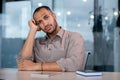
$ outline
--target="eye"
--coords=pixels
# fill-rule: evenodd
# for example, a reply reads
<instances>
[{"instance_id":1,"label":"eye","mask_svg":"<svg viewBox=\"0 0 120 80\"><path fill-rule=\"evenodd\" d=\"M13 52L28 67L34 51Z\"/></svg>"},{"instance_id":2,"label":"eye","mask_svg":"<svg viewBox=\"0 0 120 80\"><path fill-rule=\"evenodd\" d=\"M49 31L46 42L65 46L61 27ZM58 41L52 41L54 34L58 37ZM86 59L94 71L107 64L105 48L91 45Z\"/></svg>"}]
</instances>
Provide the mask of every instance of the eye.
<instances>
[{"instance_id":1,"label":"eye","mask_svg":"<svg viewBox=\"0 0 120 80\"><path fill-rule=\"evenodd\" d=\"M36 20L36 25L37 25L41 24L41 20L37 21Z\"/></svg>"},{"instance_id":2,"label":"eye","mask_svg":"<svg viewBox=\"0 0 120 80\"><path fill-rule=\"evenodd\" d=\"M49 16L47 14L44 18L45 20L49 18Z\"/></svg>"}]
</instances>

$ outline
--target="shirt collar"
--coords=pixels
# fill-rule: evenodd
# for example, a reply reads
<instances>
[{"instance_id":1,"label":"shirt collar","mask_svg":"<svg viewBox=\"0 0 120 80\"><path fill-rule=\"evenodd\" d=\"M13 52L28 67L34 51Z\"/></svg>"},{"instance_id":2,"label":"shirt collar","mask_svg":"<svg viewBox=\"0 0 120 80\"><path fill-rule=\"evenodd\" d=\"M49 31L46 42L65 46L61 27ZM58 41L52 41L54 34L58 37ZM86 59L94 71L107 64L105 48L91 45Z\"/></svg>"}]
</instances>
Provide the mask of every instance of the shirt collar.
<instances>
[{"instance_id":1,"label":"shirt collar","mask_svg":"<svg viewBox=\"0 0 120 80\"><path fill-rule=\"evenodd\" d=\"M58 31L57 36L60 36L58 37L62 38L64 33L64 29L61 28L59 32Z\"/></svg>"},{"instance_id":2,"label":"shirt collar","mask_svg":"<svg viewBox=\"0 0 120 80\"><path fill-rule=\"evenodd\" d=\"M62 38L64 33L64 29L61 28L59 32L58 32L56 36L60 37L61 38ZM44 38L46 39L50 39L49 38L46 34Z\"/></svg>"}]
</instances>

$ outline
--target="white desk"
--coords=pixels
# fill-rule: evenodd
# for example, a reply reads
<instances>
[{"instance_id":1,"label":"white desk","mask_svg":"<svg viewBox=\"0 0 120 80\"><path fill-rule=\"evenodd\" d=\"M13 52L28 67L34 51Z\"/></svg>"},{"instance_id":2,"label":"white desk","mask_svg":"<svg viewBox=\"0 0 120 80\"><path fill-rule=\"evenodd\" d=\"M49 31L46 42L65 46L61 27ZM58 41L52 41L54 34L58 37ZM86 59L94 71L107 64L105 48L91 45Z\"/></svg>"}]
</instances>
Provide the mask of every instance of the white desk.
<instances>
[{"instance_id":1,"label":"white desk","mask_svg":"<svg viewBox=\"0 0 120 80\"><path fill-rule=\"evenodd\" d=\"M17 69L7 68L2 68L4 69L0 69L0 79L7 80L120 80L120 73L114 72L105 72L104 71L103 76L99 76L89 77L83 77L85 76L78 75L74 72L49 72L52 73L56 73L58 74L48 77L32 77L31 74L34 73L41 73L41 71L18 71Z\"/></svg>"}]
</instances>

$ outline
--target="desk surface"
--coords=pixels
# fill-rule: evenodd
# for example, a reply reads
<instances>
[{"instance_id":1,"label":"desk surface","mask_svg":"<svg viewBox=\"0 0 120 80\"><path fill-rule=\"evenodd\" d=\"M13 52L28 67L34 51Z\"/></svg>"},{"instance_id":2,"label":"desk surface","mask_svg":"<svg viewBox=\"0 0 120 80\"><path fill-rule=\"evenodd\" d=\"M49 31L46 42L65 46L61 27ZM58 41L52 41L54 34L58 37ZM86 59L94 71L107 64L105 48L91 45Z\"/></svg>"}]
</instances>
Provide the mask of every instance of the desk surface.
<instances>
[{"instance_id":1,"label":"desk surface","mask_svg":"<svg viewBox=\"0 0 120 80\"><path fill-rule=\"evenodd\" d=\"M101 76L87 77L79 75L78 75L74 72L49 72L50 74L54 74L56 75L52 75L48 77L31 76L31 74L36 73L40 73L41 75L41 71L19 71L16 69L6 68L2 68L4 69L0 69L0 80L2 79L3 80L120 80L120 73L118 72L103 72L103 75Z\"/></svg>"}]
</instances>

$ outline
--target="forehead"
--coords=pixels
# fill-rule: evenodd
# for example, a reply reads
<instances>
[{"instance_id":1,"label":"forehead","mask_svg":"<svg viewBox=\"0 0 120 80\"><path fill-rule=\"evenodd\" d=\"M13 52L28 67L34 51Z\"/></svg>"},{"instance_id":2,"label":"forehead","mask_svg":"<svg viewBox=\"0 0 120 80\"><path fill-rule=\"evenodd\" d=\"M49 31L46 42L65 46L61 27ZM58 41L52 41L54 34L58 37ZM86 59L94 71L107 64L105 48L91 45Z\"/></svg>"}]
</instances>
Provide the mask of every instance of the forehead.
<instances>
[{"instance_id":1,"label":"forehead","mask_svg":"<svg viewBox=\"0 0 120 80\"><path fill-rule=\"evenodd\" d=\"M50 13L50 11L45 9L46 8L43 8L41 9L34 14L34 19L36 20L43 17L45 15Z\"/></svg>"}]
</instances>

